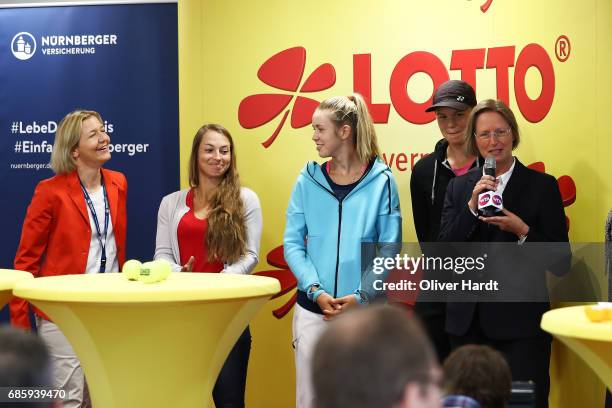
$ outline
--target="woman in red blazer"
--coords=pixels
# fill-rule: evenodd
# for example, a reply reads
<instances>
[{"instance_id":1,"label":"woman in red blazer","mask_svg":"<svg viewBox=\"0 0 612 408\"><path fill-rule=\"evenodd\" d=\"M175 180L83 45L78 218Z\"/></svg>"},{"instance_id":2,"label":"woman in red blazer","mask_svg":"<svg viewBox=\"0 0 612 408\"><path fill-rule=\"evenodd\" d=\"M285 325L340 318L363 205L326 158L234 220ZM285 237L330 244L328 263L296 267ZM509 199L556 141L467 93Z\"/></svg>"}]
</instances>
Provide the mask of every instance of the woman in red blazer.
<instances>
[{"instance_id":1,"label":"woman in red blazer","mask_svg":"<svg viewBox=\"0 0 612 408\"><path fill-rule=\"evenodd\" d=\"M38 183L24 220L20 242L14 262L15 269L31 272L35 277L87 273L117 272L125 260L127 182L125 176L121 173L101 168L112 157L109 148L110 138L106 132L100 115L93 111L78 110L68 114L60 123L56 133L50 164L56 175ZM39 310L34 308L38 331L49 348L54 364L55 385L66 389L69 395L64 407L80 407L83 403L84 378L80 365L69 343L53 323ZM29 328L28 304L19 298L10 303L12 325Z\"/></svg>"}]
</instances>

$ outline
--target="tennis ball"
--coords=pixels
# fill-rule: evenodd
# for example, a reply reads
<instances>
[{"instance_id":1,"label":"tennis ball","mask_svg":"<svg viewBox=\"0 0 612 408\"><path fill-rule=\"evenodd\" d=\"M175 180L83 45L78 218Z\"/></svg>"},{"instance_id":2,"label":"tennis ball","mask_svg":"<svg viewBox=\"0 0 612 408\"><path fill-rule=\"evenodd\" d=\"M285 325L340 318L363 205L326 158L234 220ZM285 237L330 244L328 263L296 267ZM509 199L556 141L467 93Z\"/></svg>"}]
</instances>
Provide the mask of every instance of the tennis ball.
<instances>
[{"instance_id":1,"label":"tennis ball","mask_svg":"<svg viewBox=\"0 0 612 408\"><path fill-rule=\"evenodd\" d=\"M138 280L139 278L140 270L142 265L140 261L134 259L126 261L124 264L122 272L125 277L129 280Z\"/></svg>"},{"instance_id":2,"label":"tennis ball","mask_svg":"<svg viewBox=\"0 0 612 408\"><path fill-rule=\"evenodd\" d=\"M585 308L585 312L589 320L593 322L600 322L606 320L607 314L607 310L596 306L586 306Z\"/></svg>"},{"instance_id":3,"label":"tennis ball","mask_svg":"<svg viewBox=\"0 0 612 408\"><path fill-rule=\"evenodd\" d=\"M585 306L584 310L586 314L590 321L595 322L601 322L605 321L612 320L612 307L610 304L606 304L603 302L601 302L597 305L593 305Z\"/></svg>"},{"instance_id":4,"label":"tennis ball","mask_svg":"<svg viewBox=\"0 0 612 408\"><path fill-rule=\"evenodd\" d=\"M171 264L168 261L161 259L159 260L153 261L160 266L159 267L161 271L161 277L160 281L166 279L170 276L172 267L171 268Z\"/></svg>"},{"instance_id":5,"label":"tennis ball","mask_svg":"<svg viewBox=\"0 0 612 408\"><path fill-rule=\"evenodd\" d=\"M156 264L152 261L148 262L144 262L140 270L139 279L140 281L146 283L153 283L158 281L161 273L159 269Z\"/></svg>"}]
</instances>

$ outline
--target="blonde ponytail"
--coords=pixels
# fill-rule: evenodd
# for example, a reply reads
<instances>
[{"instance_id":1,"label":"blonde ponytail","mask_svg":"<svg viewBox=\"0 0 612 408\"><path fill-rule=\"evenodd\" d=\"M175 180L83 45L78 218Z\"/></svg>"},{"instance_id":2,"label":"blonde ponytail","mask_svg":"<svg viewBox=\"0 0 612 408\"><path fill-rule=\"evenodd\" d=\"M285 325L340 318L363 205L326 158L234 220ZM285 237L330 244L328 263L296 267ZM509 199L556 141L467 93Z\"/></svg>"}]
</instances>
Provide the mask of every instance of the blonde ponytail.
<instances>
[{"instance_id":1,"label":"blonde ponytail","mask_svg":"<svg viewBox=\"0 0 612 408\"><path fill-rule=\"evenodd\" d=\"M357 155L360 161L365 163L369 162L376 157L380 157L380 150L378 146L376 134L373 122L364 99L360 94L355 94L348 96L338 96L329 98L325 100L319 105L318 109L331 112L331 119L337 128L346 125L351 127L356 149Z\"/></svg>"}]
</instances>

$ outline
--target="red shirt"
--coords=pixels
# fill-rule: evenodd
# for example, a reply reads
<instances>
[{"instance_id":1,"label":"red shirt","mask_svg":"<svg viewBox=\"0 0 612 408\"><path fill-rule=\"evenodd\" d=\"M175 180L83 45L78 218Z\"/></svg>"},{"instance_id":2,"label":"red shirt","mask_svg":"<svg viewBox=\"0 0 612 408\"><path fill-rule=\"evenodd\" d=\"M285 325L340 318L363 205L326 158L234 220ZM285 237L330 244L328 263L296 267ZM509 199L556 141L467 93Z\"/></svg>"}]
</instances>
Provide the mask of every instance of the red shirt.
<instances>
[{"instance_id":1,"label":"red shirt","mask_svg":"<svg viewBox=\"0 0 612 408\"><path fill-rule=\"evenodd\" d=\"M466 174L471 168L473 164L473 163L474 162L470 163L465 166L458 168L452 168L452 170L455 174L456 176L460 176Z\"/></svg>"},{"instance_id":2,"label":"red shirt","mask_svg":"<svg viewBox=\"0 0 612 408\"><path fill-rule=\"evenodd\" d=\"M195 215L193 208L193 190L190 190L186 197L186 203L189 208L188 212L184 214L179 223L177 231L180 255L180 264L185 265L191 256L195 257L192 270L195 272L221 272L223 269L223 263L218 261L212 262L208 262L208 252L205 241L208 226L207 219L198 219Z\"/></svg>"}]
</instances>

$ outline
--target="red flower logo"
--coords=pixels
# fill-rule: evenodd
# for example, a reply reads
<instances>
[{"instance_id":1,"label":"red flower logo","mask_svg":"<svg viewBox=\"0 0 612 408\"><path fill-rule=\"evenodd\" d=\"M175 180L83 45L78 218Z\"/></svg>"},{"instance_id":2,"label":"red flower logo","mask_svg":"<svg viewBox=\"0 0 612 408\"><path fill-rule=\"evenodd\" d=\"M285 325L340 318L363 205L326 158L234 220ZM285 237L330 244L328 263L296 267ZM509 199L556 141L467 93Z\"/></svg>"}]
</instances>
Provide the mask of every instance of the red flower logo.
<instances>
[{"instance_id":1,"label":"red flower logo","mask_svg":"<svg viewBox=\"0 0 612 408\"><path fill-rule=\"evenodd\" d=\"M328 63L322 64L311 73L300 88L306 61L306 52L305 48L298 46L281 51L268 59L259 69L257 75L260 80L270 86L278 89L294 93L298 91L307 93L322 91L335 85L336 75L334 67ZM280 132L291 110L291 126L295 129L306 126L311 123L312 115L319 104L316 100L294 94L269 94L249 95L241 101L238 110L239 123L243 128L250 129L261 126L273 120L286 108L295 97L295 101L292 108L285 111L277 127L270 137L262 143L265 148L269 147L274 141Z\"/></svg>"},{"instance_id":2,"label":"red flower logo","mask_svg":"<svg viewBox=\"0 0 612 408\"><path fill-rule=\"evenodd\" d=\"M557 180L562 199L563 206L567 207L571 205L575 202L576 198L576 186L574 180L570 176L566 175L561 175ZM542 162L535 162L527 166L529 168L541 172L545 172L545 164ZM570 220L566 215L566 225L569 232L570 226Z\"/></svg>"},{"instance_id":3,"label":"red flower logo","mask_svg":"<svg viewBox=\"0 0 612 408\"><path fill-rule=\"evenodd\" d=\"M486 0L480 7L481 11L485 14L491 5L493 1L494 0Z\"/></svg>"},{"instance_id":4,"label":"red flower logo","mask_svg":"<svg viewBox=\"0 0 612 408\"><path fill-rule=\"evenodd\" d=\"M274 299L292 291L297 287L297 280L289 268L285 259L284 260L283 245L275 248L267 254L267 261L270 265L281 269L256 272L255 274L261 276L273 277L279 280L281 287L281 291L270 299ZM274 310L272 313L277 319L281 319L292 309L296 302L297 296L297 290L288 301L280 307Z\"/></svg>"}]
</instances>

